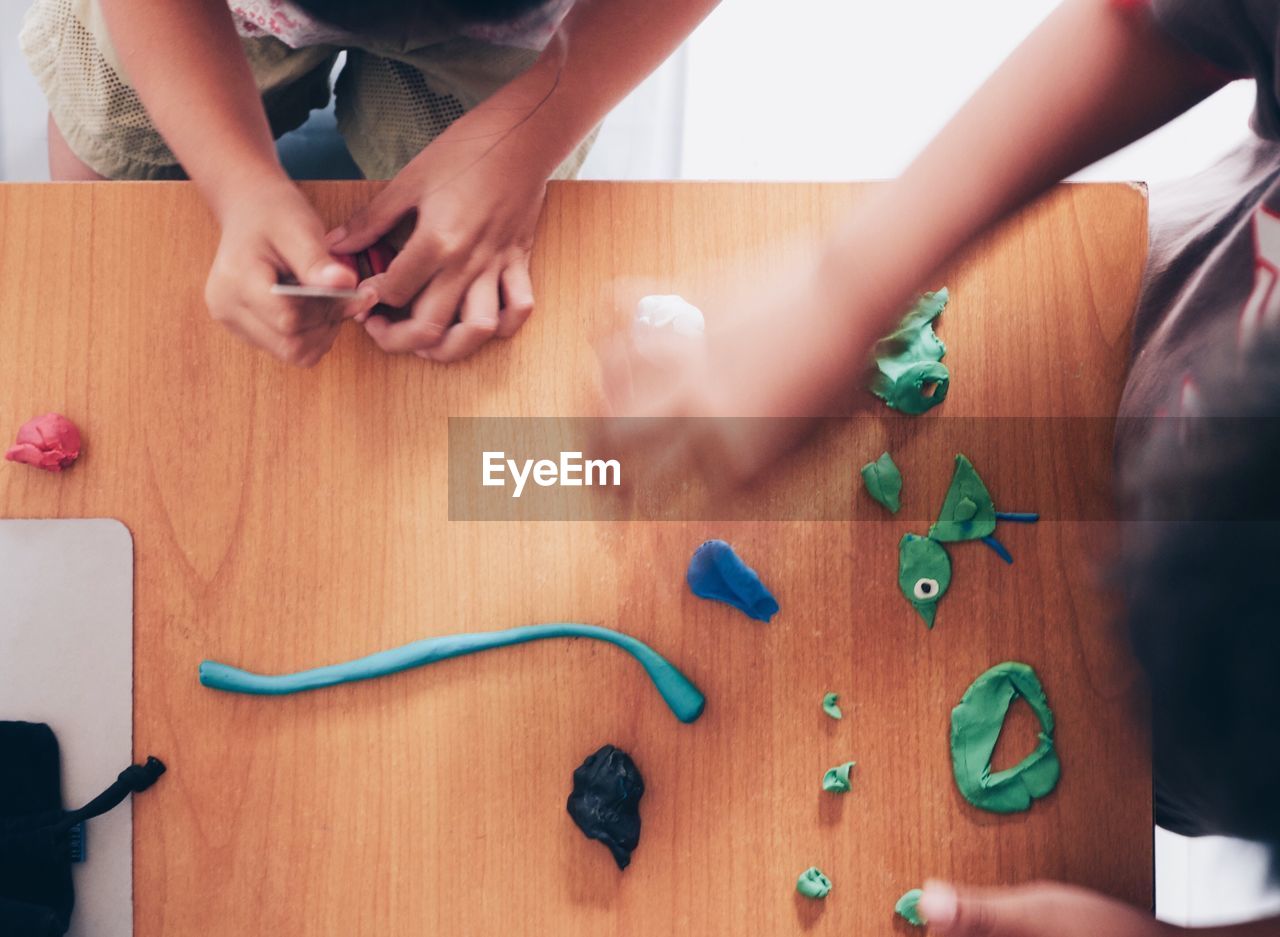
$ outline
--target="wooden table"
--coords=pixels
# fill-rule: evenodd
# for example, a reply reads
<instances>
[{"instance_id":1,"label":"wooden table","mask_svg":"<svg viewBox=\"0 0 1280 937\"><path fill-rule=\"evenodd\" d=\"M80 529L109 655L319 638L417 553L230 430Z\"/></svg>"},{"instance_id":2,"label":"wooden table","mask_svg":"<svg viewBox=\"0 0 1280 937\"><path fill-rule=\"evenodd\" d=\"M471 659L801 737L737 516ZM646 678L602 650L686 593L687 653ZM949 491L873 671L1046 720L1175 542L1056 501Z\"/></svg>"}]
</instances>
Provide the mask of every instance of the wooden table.
<instances>
[{"instance_id":1,"label":"wooden table","mask_svg":"<svg viewBox=\"0 0 1280 937\"><path fill-rule=\"evenodd\" d=\"M534 268L540 311L519 336L453 368L383 355L354 327L316 370L289 370L244 346L206 318L200 294L217 235L194 190L182 183L0 186L0 428L55 408L85 428L87 454L61 478L12 465L0 469L0 515L121 517L137 541L135 751L164 756L171 774L134 807L137 935L673 934L903 933L892 902L929 875L983 883L1066 878L1147 906L1152 901L1151 773L1133 673L1095 589L1108 525L1078 518L1105 518L1109 452L1105 431L1059 446L1008 446L976 435L967 449L1005 509L1057 506L1040 526L1001 531L1019 562L1009 569L978 545L953 549L956 580L929 633L896 590L896 541L913 522L449 523L446 512L446 416L578 416L595 412L595 341L618 327L638 295L673 291L703 301L727 274L727 257L758 255L763 274L787 240L813 241L867 191L851 185L564 184L551 187ZM956 299L939 329L951 348L952 395L940 410L906 427L869 418L810 447L777 475L776 489L853 472L893 436L915 518L934 511L950 477L949 453L923 458L947 417L1111 415L1118 399L1145 244L1145 196L1133 186L1066 186L975 248L945 275ZM701 685L710 701L701 722L677 724L631 660L606 646L559 641L484 655L368 683L279 700L231 696L198 687L197 663L206 656L270 673L342 660L428 635L564 619L612 624L651 642ZM973 810L957 795L948 758L949 711L979 672L1006 658L1037 667L1056 713L1064 776L1058 790L1027 813L1003 818ZM631 751L647 778L642 845L625 874L574 828L564 809L573 767L605 741ZM767 626L689 595L682 578L691 550L706 537L728 538L775 589L783 611ZM325 219L335 223L371 193L364 183L308 186ZM796 874L816 863L836 884L823 904L794 896ZM826 767L856 758L854 792L825 795L818 784ZM1029 719L1015 711L999 758L1010 764L1030 742ZM824 691L839 691L846 718L831 722L818 706Z\"/></svg>"}]
</instances>

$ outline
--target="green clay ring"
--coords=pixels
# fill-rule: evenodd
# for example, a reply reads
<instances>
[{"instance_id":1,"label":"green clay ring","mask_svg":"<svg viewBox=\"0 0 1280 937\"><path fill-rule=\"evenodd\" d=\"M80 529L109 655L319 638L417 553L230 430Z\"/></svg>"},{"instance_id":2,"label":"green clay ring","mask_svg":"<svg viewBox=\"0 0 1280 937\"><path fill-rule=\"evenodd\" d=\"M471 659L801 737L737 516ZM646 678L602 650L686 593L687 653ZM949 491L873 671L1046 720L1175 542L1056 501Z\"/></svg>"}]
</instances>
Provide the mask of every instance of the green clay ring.
<instances>
[{"instance_id":1,"label":"green clay ring","mask_svg":"<svg viewBox=\"0 0 1280 937\"><path fill-rule=\"evenodd\" d=\"M1035 799L1046 796L1055 788L1060 776L1060 764L1054 745L1054 719L1041 684L1033 669L1024 663L1006 662L993 667L973 682L951 714L951 751L954 777L961 793L972 806L995 813L1011 813L1027 810ZM991 759L1010 705L1019 697L1026 700L1041 724L1038 744L1034 751L1014 767L995 773L991 772Z\"/></svg>"},{"instance_id":2,"label":"green clay ring","mask_svg":"<svg viewBox=\"0 0 1280 937\"><path fill-rule=\"evenodd\" d=\"M902 412L914 415L921 414L944 401L949 389L949 368L940 362L931 361L916 363L906 370L894 381L888 396L889 404Z\"/></svg>"}]
</instances>

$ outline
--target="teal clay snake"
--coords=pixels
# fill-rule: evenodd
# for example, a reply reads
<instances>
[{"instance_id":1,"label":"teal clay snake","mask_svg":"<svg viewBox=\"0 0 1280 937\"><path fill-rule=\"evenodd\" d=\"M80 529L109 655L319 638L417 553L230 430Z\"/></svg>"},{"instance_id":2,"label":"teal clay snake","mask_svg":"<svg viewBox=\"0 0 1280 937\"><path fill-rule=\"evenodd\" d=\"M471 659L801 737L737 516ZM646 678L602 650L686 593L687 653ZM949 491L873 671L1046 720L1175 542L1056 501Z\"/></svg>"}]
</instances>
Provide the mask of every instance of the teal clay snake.
<instances>
[{"instance_id":1,"label":"teal clay snake","mask_svg":"<svg viewBox=\"0 0 1280 937\"><path fill-rule=\"evenodd\" d=\"M646 671L665 702L680 721L690 723L699 718L705 706L705 697L691 681L661 655L634 637L603 627L573 623L554 623L518 627L499 631L448 635L425 639L343 663L282 675L261 675L212 661L200 663L199 678L203 686L224 691L260 695L283 695L379 677L468 654L550 638L589 638L612 644L632 655Z\"/></svg>"}]
</instances>

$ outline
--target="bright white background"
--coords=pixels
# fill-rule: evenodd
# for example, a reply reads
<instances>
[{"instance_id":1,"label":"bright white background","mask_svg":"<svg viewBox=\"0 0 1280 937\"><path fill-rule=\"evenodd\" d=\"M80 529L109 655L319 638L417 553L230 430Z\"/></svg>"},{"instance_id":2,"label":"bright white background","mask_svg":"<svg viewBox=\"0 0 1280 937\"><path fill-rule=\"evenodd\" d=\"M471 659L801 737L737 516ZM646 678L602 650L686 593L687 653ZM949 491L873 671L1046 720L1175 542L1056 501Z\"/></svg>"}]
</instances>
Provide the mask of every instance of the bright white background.
<instances>
[{"instance_id":1,"label":"bright white background","mask_svg":"<svg viewBox=\"0 0 1280 937\"><path fill-rule=\"evenodd\" d=\"M679 52L610 117L582 174L588 178L650 179L657 178L822 180L881 178L895 176L1008 53L1054 7L1054 0L799 0L726 0ZM1192 842L1163 833L1157 837L1157 878L1162 917L1180 923L1207 923L1280 909L1280 895L1266 890L1259 851L1221 839ZM1081 178L1162 181L1188 175L1209 163L1245 135L1254 88L1240 81L1164 129L1082 173ZM16 49L16 35L26 0L0 0L0 179L47 179L44 161L44 104Z\"/></svg>"},{"instance_id":2,"label":"bright white background","mask_svg":"<svg viewBox=\"0 0 1280 937\"><path fill-rule=\"evenodd\" d=\"M582 175L589 178L784 179L792 180L881 178L895 176L1013 47L1050 11L1055 0L893 0L725 0L681 51L611 116ZM1253 87L1241 81L1158 133L1084 173L1082 178L1157 182L1189 174L1207 164L1245 134ZM44 179L44 104L18 53L15 39L27 0L0 0L0 179Z\"/></svg>"}]
</instances>

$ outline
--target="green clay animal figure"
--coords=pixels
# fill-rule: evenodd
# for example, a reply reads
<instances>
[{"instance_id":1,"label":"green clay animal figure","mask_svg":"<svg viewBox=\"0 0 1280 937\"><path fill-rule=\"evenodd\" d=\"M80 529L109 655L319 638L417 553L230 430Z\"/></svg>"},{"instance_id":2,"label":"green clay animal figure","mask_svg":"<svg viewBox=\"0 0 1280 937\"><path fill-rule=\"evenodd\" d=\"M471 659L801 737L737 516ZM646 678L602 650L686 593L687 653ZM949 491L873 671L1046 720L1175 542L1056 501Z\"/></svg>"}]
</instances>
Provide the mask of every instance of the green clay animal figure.
<instances>
[{"instance_id":1,"label":"green clay animal figure","mask_svg":"<svg viewBox=\"0 0 1280 937\"><path fill-rule=\"evenodd\" d=\"M998 521L1033 523L1039 520L1039 514L1022 512L1001 512L996 510L991 495L968 458L961 453L955 456L955 470L938 519L930 528L928 537L939 542L982 541L1007 563L1013 563L1012 554L993 536Z\"/></svg>"},{"instance_id":2,"label":"green clay animal figure","mask_svg":"<svg viewBox=\"0 0 1280 937\"><path fill-rule=\"evenodd\" d=\"M1007 563L1013 563L1012 554L994 537L997 521L1035 523L1040 517L1034 513L996 511L990 493L967 457L957 453L954 473L937 521L931 525L927 536L906 533L899 544L899 589L924 620L928 628L933 629L937 604L949 587L951 579L951 562L943 544L973 540L982 541Z\"/></svg>"}]
</instances>

